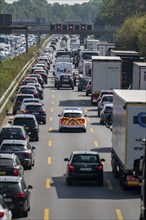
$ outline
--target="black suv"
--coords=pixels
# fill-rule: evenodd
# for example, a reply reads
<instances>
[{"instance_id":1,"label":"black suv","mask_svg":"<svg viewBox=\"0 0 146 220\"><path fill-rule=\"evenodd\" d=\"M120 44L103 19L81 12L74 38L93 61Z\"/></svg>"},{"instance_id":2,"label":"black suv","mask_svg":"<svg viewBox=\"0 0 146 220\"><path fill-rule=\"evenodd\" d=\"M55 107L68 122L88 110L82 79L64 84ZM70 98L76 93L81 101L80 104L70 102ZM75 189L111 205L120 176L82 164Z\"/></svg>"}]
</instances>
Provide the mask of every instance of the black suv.
<instances>
[{"instance_id":1,"label":"black suv","mask_svg":"<svg viewBox=\"0 0 146 220\"><path fill-rule=\"evenodd\" d=\"M63 88L61 87L65 88L69 88L74 89L74 83L71 75L67 74L62 74L58 80L57 81L57 87L56 85L57 89Z\"/></svg>"},{"instance_id":2,"label":"black suv","mask_svg":"<svg viewBox=\"0 0 146 220\"><path fill-rule=\"evenodd\" d=\"M30 196L31 194L29 190L30 189L34 188L30 185L27 186L23 178L18 176L19 177L11 176L1 176L0 181L0 194L4 196L3 197L9 208L12 212L14 214L20 214L24 217L27 217L28 215L28 211L30 211Z\"/></svg>"},{"instance_id":3,"label":"black suv","mask_svg":"<svg viewBox=\"0 0 146 220\"><path fill-rule=\"evenodd\" d=\"M29 136L30 137L30 141L36 140L34 141L39 141L39 126L36 119L34 115L30 114L16 114L11 123L13 124L11 125L19 125L23 126L26 132Z\"/></svg>"}]
</instances>

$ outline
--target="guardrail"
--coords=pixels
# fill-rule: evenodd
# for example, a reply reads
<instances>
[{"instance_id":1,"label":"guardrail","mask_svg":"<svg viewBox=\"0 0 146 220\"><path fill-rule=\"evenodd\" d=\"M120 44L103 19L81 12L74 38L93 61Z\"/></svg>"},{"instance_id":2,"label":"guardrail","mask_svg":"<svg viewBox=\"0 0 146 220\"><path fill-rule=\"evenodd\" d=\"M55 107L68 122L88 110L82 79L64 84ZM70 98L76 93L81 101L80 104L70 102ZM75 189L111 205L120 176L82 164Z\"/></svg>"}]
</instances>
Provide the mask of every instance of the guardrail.
<instances>
[{"instance_id":1,"label":"guardrail","mask_svg":"<svg viewBox=\"0 0 146 220\"><path fill-rule=\"evenodd\" d=\"M33 58L26 64L18 74L9 87L4 93L0 99L0 115L3 112L7 104L12 96L16 90L19 84L23 78L26 74L28 70L33 64L35 61L35 59L36 53L35 53ZM44 42L42 46L42 47L41 51L39 48L38 52L41 52L47 43L51 40L52 36L51 36L45 41Z\"/></svg>"}]
</instances>

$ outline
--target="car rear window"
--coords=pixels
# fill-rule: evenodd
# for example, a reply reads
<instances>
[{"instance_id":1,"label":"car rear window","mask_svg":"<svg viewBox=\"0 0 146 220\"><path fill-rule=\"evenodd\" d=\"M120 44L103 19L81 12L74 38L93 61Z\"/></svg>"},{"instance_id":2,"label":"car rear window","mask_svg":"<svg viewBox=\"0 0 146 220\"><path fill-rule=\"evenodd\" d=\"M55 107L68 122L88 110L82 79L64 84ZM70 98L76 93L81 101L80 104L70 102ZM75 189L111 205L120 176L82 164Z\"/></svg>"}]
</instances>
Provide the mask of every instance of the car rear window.
<instances>
[{"instance_id":1,"label":"car rear window","mask_svg":"<svg viewBox=\"0 0 146 220\"><path fill-rule=\"evenodd\" d=\"M6 193L7 194L11 193L15 194L16 193L20 193L21 191L21 190L17 182L16 183L14 182L0 182L0 194Z\"/></svg>"},{"instance_id":2,"label":"car rear window","mask_svg":"<svg viewBox=\"0 0 146 220\"><path fill-rule=\"evenodd\" d=\"M1 135L5 135L8 136L8 137L13 135L14 136L20 135L22 132L20 128L3 128L1 132Z\"/></svg>"},{"instance_id":3,"label":"car rear window","mask_svg":"<svg viewBox=\"0 0 146 220\"><path fill-rule=\"evenodd\" d=\"M103 100L101 101L108 101L113 102L113 96L106 96L108 97L103 97Z\"/></svg>"},{"instance_id":4,"label":"car rear window","mask_svg":"<svg viewBox=\"0 0 146 220\"><path fill-rule=\"evenodd\" d=\"M12 167L13 163L13 160L11 159L4 158L0 158L0 167Z\"/></svg>"},{"instance_id":5,"label":"car rear window","mask_svg":"<svg viewBox=\"0 0 146 220\"><path fill-rule=\"evenodd\" d=\"M19 151L27 149L26 148L26 146L22 144L4 144L1 146L1 150L6 152L9 151Z\"/></svg>"},{"instance_id":6,"label":"car rear window","mask_svg":"<svg viewBox=\"0 0 146 220\"><path fill-rule=\"evenodd\" d=\"M84 154L76 154L78 155L74 155L73 158L72 162L76 163L80 163L78 162L83 163L99 163L99 156L98 155Z\"/></svg>"},{"instance_id":7,"label":"car rear window","mask_svg":"<svg viewBox=\"0 0 146 220\"><path fill-rule=\"evenodd\" d=\"M28 96L24 95L24 97L22 94L21 96L17 96L16 98L16 102L19 101L23 101L23 99L28 98L30 98L30 96Z\"/></svg>"},{"instance_id":8,"label":"car rear window","mask_svg":"<svg viewBox=\"0 0 146 220\"><path fill-rule=\"evenodd\" d=\"M29 105L25 107L27 108L25 109L29 110L42 111L43 111L43 110L42 106L36 105Z\"/></svg>"},{"instance_id":9,"label":"car rear window","mask_svg":"<svg viewBox=\"0 0 146 220\"><path fill-rule=\"evenodd\" d=\"M113 107L106 107L105 110L105 112L110 113L112 113L113 109Z\"/></svg>"},{"instance_id":10,"label":"car rear window","mask_svg":"<svg viewBox=\"0 0 146 220\"><path fill-rule=\"evenodd\" d=\"M19 117L21 118L15 118L13 122L14 125L26 126L29 125L35 125L35 123L34 118L23 118Z\"/></svg>"},{"instance_id":11,"label":"car rear window","mask_svg":"<svg viewBox=\"0 0 146 220\"><path fill-rule=\"evenodd\" d=\"M82 114L80 113L64 113L64 117L73 118L77 118L82 117Z\"/></svg>"}]
</instances>

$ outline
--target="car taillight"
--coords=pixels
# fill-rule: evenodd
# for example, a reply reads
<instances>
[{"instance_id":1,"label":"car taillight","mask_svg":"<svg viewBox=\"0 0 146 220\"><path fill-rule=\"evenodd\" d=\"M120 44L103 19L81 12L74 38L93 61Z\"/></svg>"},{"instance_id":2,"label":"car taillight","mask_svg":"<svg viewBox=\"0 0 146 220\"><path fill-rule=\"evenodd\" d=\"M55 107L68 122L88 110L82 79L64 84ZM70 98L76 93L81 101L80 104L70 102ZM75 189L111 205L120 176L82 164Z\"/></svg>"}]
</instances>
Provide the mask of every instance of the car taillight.
<instances>
[{"instance_id":1,"label":"car taillight","mask_svg":"<svg viewBox=\"0 0 146 220\"><path fill-rule=\"evenodd\" d=\"M19 193L14 196L17 197L24 198L25 196L23 192Z\"/></svg>"},{"instance_id":2,"label":"car taillight","mask_svg":"<svg viewBox=\"0 0 146 220\"><path fill-rule=\"evenodd\" d=\"M69 170L72 171L74 170L74 168L72 164L69 164L68 167Z\"/></svg>"},{"instance_id":3,"label":"car taillight","mask_svg":"<svg viewBox=\"0 0 146 220\"><path fill-rule=\"evenodd\" d=\"M0 218L4 217L4 211L0 211Z\"/></svg>"},{"instance_id":4,"label":"car taillight","mask_svg":"<svg viewBox=\"0 0 146 220\"><path fill-rule=\"evenodd\" d=\"M38 94L38 92L34 92L33 94Z\"/></svg>"},{"instance_id":5,"label":"car taillight","mask_svg":"<svg viewBox=\"0 0 146 220\"><path fill-rule=\"evenodd\" d=\"M18 94L22 94L22 92L18 92Z\"/></svg>"},{"instance_id":6,"label":"car taillight","mask_svg":"<svg viewBox=\"0 0 146 220\"><path fill-rule=\"evenodd\" d=\"M21 140L25 140L27 139L23 136L21 136Z\"/></svg>"},{"instance_id":7,"label":"car taillight","mask_svg":"<svg viewBox=\"0 0 146 220\"><path fill-rule=\"evenodd\" d=\"M13 174L14 176L18 176L19 172L17 168L13 168Z\"/></svg>"},{"instance_id":8,"label":"car taillight","mask_svg":"<svg viewBox=\"0 0 146 220\"><path fill-rule=\"evenodd\" d=\"M22 154L26 157L29 157L30 155L30 154L26 152Z\"/></svg>"},{"instance_id":9,"label":"car taillight","mask_svg":"<svg viewBox=\"0 0 146 220\"><path fill-rule=\"evenodd\" d=\"M101 163L98 167L98 171L102 171L103 169L103 165Z\"/></svg>"}]
</instances>

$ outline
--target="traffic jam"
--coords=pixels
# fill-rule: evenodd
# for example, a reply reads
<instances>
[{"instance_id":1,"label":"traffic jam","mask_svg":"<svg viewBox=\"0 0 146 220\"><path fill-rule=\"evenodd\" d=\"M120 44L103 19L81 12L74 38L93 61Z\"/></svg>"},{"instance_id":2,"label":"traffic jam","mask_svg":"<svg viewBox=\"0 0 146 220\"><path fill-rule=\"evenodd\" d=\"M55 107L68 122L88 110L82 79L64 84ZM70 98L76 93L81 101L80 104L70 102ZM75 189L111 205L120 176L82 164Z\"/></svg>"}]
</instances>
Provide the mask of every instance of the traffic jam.
<instances>
[{"instance_id":1,"label":"traffic jam","mask_svg":"<svg viewBox=\"0 0 146 220\"><path fill-rule=\"evenodd\" d=\"M87 38L83 45L80 44L80 37L77 35L54 35L42 51L27 73L26 77L21 82L18 86L11 110L11 116L8 117L7 124L1 126L0 135L0 220L9 220L27 217L29 220L29 213L31 209L31 199L33 195L33 185L26 182L26 176L31 175L31 171L35 168L39 156L36 145L40 144L41 133L44 126L49 126L47 114L48 110L45 106L46 99L49 99L48 95L48 91L56 91L63 95L64 90L71 98L73 93L79 94L87 100L94 109L95 117L95 123L99 122L98 126L104 126L108 133L112 134L111 165L114 176L120 179L119 186L124 190L141 187L141 174L136 168L136 160L142 157L144 149L135 151L128 148L131 144L131 133L136 132L135 139L145 135L145 118L146 114L140 115L145 110L146 104L144 90L135 91L128 88L131 82L125 81L126 86L122 88L121 76L122 56L108 55L109 51L115 49L115 45L105 42L104 52L100 48L101 42L91 38ZM70 155L64 157L65 167L66 167L65 180L66 185L74 187L82 182L88 182L99 188L105 186L104 175L104 167L106 160L100 152L86 148L81 150L77 147L70 152ZM71 100L71 104L68 105L64 104L56 118L58 126L57 135L62 138L75 133L79 133L79 138L89 132L88 125L92 116L78 102L78 100ZM122 131L122 138L119 137L120 133L119 126L128 128ZM140 127L138 128L129 128L131 122ZM123 219L122 215L117 212L117 218L121 220ZM47 217L41 219L49 220L48 214L43 214ZM101 78L96 74L100 70ZM120 146L128 144L124 149ZM117 116L117 109L120 116ZM51 109L52 113L56 109ZM137 146L142 146L137 142ZM136 170L138 175L134 175ZM132 98L129 98L129 93Z\"/></svg>"}]
</instances>

